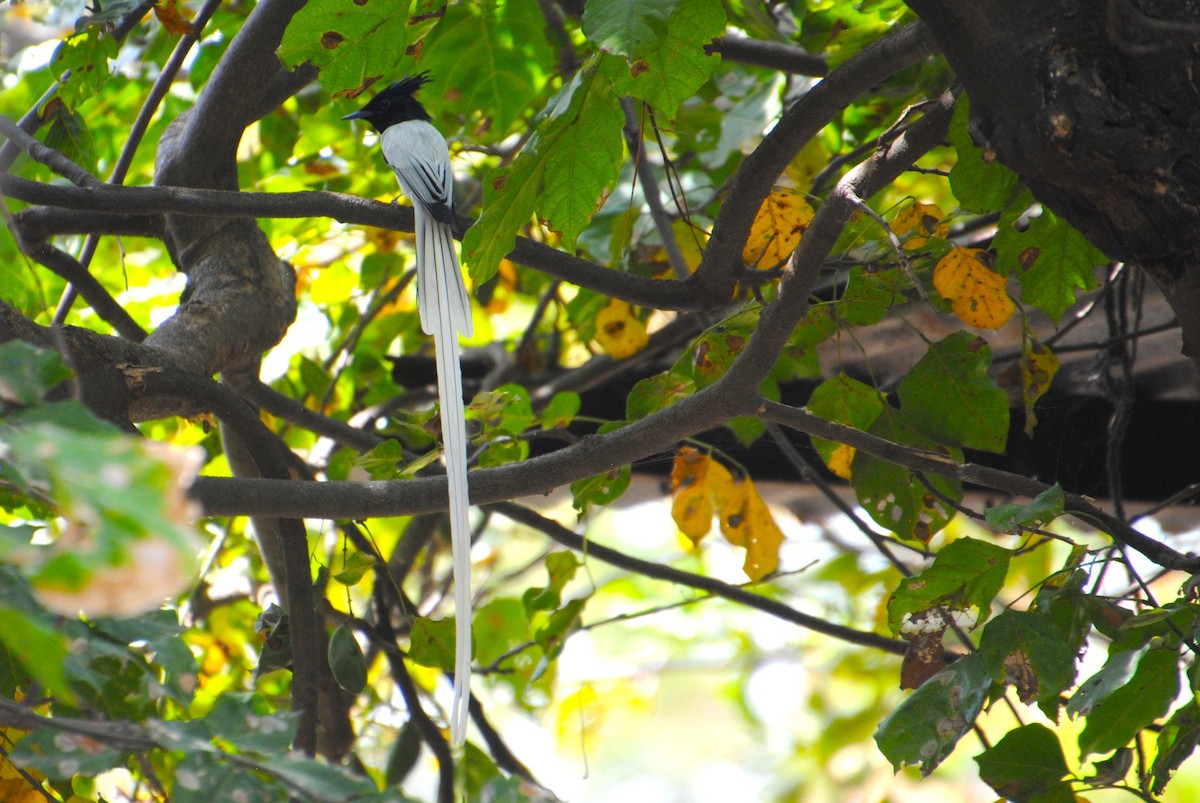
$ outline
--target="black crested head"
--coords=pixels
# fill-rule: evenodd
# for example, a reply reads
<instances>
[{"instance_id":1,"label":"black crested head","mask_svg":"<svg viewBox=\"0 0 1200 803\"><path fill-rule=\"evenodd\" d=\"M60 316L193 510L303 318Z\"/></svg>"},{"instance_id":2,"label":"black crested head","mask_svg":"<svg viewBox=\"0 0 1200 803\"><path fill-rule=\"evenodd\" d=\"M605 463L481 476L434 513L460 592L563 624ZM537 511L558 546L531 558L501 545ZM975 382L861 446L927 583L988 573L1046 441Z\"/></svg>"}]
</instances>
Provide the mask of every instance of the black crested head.
<instances>
[{"instance_id":1,"label":"black crested head","mask_svg":"<svg viewBox=\"0 0 1200 803\"><path fill-rule=\"evenodd\" d=\"M432 80L426 71L395 82L382 90L360 110L345 116L343 120L358 119L366 120L380 133L392 125L411 120L431 120L430 116L414 95L424 84Z\"/></svg>"}]
</instances>

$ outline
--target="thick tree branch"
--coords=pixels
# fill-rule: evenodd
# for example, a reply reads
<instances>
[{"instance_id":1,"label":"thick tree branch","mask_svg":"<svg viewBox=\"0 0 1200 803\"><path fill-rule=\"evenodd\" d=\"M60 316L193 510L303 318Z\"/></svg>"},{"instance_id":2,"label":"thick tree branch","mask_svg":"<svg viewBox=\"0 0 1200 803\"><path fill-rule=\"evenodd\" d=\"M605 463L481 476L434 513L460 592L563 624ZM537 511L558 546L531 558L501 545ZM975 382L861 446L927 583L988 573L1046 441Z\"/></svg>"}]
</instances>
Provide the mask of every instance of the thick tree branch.
<instances>
[{"instance_id":1,"label":"thick tree branch","mask_svg":"<svg viewBox=\"0 0 1200 803\"><path fill-rule=\"evenodd\" d=\"M318 192L276 193L241 192L175 187L120 187L105 185L87 190L42 184L11 176L0 176L0 193L33 204L65 210L87 210L98 216L90 218L45 208L26 209L15 216L20 225L28 223L30 235L85 233L95 227L105 232L164 237L151 218L134 217L162 213L210 217L244 217L281 218L327 217L342 222L408 232L413 232L412 208L338 193ZM624 273L569 254L529 238L519 237L508 258L520 265L634 304L663 310L710 309L725 305L729 296L706 296L694 282L666 281ZM128 215L112 216L111 209L122 208ZM471 221L460 221L460 231Z\"/></svg>"}]
</instances>

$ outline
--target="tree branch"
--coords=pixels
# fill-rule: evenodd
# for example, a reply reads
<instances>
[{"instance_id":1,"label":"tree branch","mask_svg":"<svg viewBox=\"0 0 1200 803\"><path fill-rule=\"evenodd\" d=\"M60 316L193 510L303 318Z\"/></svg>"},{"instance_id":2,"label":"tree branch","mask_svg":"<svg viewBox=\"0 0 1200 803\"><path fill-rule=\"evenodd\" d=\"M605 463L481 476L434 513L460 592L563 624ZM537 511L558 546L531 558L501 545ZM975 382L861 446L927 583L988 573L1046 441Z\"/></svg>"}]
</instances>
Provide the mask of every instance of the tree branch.
<instances>
[{"instance_id":1,"label":"tree branch","mask_svg":"<svg viewBox=\"0 0 1200 803\"><path fill-rule=\"evenodd\" d=\"M572 550L621 568L647 577L696 589L766 613L798 626L857 645L875 648L894 654L903 655L907 647L906 643L875 634L828 622L818 617L803 613L776 600L715 579L675 569L671 567L639 559L599 544L593 539L586 539L558 523L516 503L505 502L490 506L495 512L544 534Z\"/></svg>"},{"instance_id":2,"label":"tree branch","mask_svg":"<svg viewBox=\"0 0 1200 803\"><path fill-rule=\"evenodd\" d=\"M969 463L957 463L946 455L903 446L853 428L821 419L804 410L764 400L761 409L762 418L800 432L846 444L871 455L914 471L938 474L971 484L1003 491L1018 496L1033 498L1050 489L1049 485L1022 475ZM1161 567L1194 573L1200 572L1200 557L1185 555L1139 532L1127 523L1102 511L1084 497L1067 492L1064 496L1067 511L1104 530L1115 540L1139 552Z\"/></svg>"},{"instance_id":3,"label":"tree branch","mask_svg":"<svg viewBox=\"0 0 1200 803\"><path fill-rule=\"evenodd\" d=\"M755 216L775 182L807 142L856 97L897 72L933 53L933 38L922 24L917 23L890 32L841 65L791 106L758 146L743 162L732 182L728 195L716 219L701 263L693 278L706 289L705 296L727 297L743 267L741 254Z\"/></svg>"}]
</instances>

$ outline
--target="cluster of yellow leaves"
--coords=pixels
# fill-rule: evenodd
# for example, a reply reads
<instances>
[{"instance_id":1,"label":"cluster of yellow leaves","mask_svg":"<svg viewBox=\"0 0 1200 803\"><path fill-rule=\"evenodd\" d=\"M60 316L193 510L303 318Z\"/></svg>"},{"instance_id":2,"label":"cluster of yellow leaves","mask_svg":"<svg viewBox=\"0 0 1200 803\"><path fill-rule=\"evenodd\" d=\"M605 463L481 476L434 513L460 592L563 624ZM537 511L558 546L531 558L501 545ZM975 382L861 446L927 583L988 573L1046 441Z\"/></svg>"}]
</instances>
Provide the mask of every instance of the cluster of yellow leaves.
<instances>
[{"instance_id":1,"label":"cluster of yellow leaves","mask_svg":"<svg viewBox=\"0 0 1200 803\"><path fill-rule=\"evenodd\" d=\"M747 549L743 570L751 580L757 582L777 569L783 535L750 478L736 480L722 464L692 448L680 448L673 464L671 479L674 492L672 515L681 532L696 544L711 530L713 515L718 517L721 531L729 543Z\"/></svg>"},{"instance_id":2,"label":"cluster of yellow leaves","mask_svg":"<svg viewBox=\"0 0 1200 803\"><path fill-rule=\"evenodd\" d=\"M747 265L760 269L772 269L781 265L795 249L814 216L814 210L802 194L794 190L777 188L763 202L752 225L743 253L743 259Z\"/></svg>"},{"instance_id":3,"label":"cluster of yellow leaves","mask_svg":"<svg viewBox=\"0 0 1200 803\"><path fill-rule=\"evenodd\" d=\"M1023 340L1022 356L1020 362L1020 369L1022 380L1025 421L1024 431L1030 438L1037 421L1034 408L1037 401L1049 388L1059 368L1059 361L1056 355L1045 345L1035 340L1027 334Z\"/></svg>"},{"instance_id":4,"label":"cluster of yellow leaves","mask_svg":"<svg viewBox=\"0 0 1200 803\"><path fill-rule=\"evenodd\" d=\"M890 226L893 233L900 237L910 235L904 242L904 249L915 250L925 246L930 236L945 238L948 232L948 224L942 221L943 215L942 211L937 205L916 202L896 215Z\"/></svg>"},{"instance_id":5,"label":"cluster of yellow leaves","mask_svg":"<svg viewBox=\"0 0 1200 803\"><path fill-rule=\"evenodd\" d=\"M984 253L981 249L955 247L936 264L933 276L934 286L943 297L951 302L953 311L965 323L971 326L988 329L998 329L1008 322L1015 310L1015 304L1006 292L1006 279L992 270L980 260L980 255Z\"/></svg>"},{"instance_id":6,"label":"cluster of yellow leaves","mask_svg":"<svg viewBox=\"0 0 1200 803\"><path fill-rule=\"evenodd\" d=\"M596 333L595 338L603 350L615 359L624 359L636 353L648 344L648 333L645 324L633 314L631 306L626 302L614 299L596 315Z\"/></svg>"}]
</instances>

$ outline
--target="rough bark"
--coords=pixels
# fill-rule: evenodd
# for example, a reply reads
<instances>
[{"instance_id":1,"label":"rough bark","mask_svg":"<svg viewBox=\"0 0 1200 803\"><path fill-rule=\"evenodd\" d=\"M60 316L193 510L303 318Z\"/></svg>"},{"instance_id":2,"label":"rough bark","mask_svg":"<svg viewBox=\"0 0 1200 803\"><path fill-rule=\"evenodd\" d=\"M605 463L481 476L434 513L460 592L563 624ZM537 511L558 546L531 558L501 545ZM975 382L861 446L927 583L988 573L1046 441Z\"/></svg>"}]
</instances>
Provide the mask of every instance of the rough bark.
<instances>
[{"instance_id":1,"label":"rough bark","mask_svg":"<svg viewBox=\"0 0 1200 803\"><path fill-rule=\"evenodd\" d=\"M1116 0L1078 3L1058 0L906 0L930 28L970 97L972 132L977 141L1018 174L1037 198L1070 222L1111 258L1140 266L1158 282L1183 326L1184 353L1200 358L1200 279L1196 275L1200 249L1200 93L1195 76L1200 65L1200 6L1193 0Z\"/></svg>"}]
</instances>

